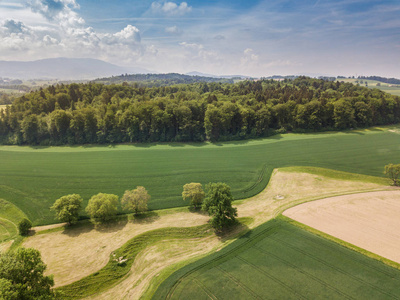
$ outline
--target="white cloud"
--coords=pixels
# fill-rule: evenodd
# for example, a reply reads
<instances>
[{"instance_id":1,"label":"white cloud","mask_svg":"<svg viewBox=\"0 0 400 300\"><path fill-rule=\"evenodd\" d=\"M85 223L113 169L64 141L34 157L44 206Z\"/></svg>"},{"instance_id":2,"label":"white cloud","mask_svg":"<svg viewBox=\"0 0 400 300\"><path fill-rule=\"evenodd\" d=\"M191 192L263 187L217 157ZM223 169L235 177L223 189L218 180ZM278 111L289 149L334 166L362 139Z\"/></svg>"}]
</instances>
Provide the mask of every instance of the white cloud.
<instances>
[{"instance_id":1,"label":"white cloud","mask_svg":"<svg viewBox=\"0 0 400 300\"><path fill-rule=\"evenodd\" d=\"M153 2L151 6L151 11L156 14L164 15L169 16L182 16L192 11L192 7L188 6L187 2L183 2L179 4L179 5L173 2L165 2L161 3L157 2Z\"/></svg>"},{"instance_id":2,"label":"white cloud","mask_svg":"<svg viewBox=\"0 0 400 300\"><path fill-rule=\"evenodd\" d=\"M176 26L172 26L170 27L166 27L165 30L166 33L174 35L178 35L182 33L182 31Z\"/></svg>"}]
</instances>

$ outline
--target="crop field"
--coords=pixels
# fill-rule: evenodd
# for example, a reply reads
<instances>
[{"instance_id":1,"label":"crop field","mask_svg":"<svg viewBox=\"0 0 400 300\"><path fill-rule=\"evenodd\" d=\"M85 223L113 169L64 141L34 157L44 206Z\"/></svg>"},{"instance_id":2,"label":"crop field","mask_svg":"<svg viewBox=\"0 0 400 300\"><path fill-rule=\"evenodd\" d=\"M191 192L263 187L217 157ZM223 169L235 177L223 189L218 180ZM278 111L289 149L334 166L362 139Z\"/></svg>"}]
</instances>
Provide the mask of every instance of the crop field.
<instances>
[{"instance_id":1,"label":"crop field","mask_svg":"<svg viewBox=\"0 0 400 300\"><path fill-rule=\"evenodd\" d=\"M185 267L173 274L160 287L155 294L154 299L294 299L398 299L400 295L400 271L303 230L280 219L275 219L250 232L219 252Z\"/></svg>"},{"instance_id":2,"label":"crop field","mask_svg":"<svg viewBox=\"0 0 400 300\"><path fill-rule=\"evenodd\" d=\"M398 216L400 215L400 190L394 190L339 196L306 203L291 208L285 211L284 215L290 218L354 245L396 262L400 264L400 233L395 229L400 228L400 220Z\"/></svg>"},{"instance_id":3,"label":"crop field","mask_svg":"<svg viewBox=\"0 0 400 300\"><path fill-rule=\"evenodd\" d=\"M361 86L365 86L365 82L367 82L369 88L376 88L388 93L394 95L400 96L400 85L397 85L385 83L373 80L367 80L363 79L363 84L360 83ZM351 83L356 84L356 81L361 81L361 79L338 79L338 81L350 82Z\"/></svg>"},{"instance_id":4,"label":"crop field","mask_svg":"<svg viewBox=\"0 0 400 300\"><path fill-rule=\"evenodd\" d=\"M279 135L265 139L215 144L197 144L133 145L73 147L53 147L45 148L6 146L0 146L0 197L14 204L26 214L35 225L54 223L53 213L49 209L56 199L66 194L75 193L81 194L86 203L91 196L100 192L116 194L121 197L125 190L141 185L147 189L152 198L149 202L149 210L186 206L181 197L182 186L189 182L199 182L203 184L210 182L225 182L231 186L235 199L247 198L261 192L265 187L274 168L289 166L313 166L375 176L383 176L383 167L387 164L400 162L400 157L398 128L382 129L375 128L370 130L308 134L291 134Z\"/></svg>"}]
</instances>

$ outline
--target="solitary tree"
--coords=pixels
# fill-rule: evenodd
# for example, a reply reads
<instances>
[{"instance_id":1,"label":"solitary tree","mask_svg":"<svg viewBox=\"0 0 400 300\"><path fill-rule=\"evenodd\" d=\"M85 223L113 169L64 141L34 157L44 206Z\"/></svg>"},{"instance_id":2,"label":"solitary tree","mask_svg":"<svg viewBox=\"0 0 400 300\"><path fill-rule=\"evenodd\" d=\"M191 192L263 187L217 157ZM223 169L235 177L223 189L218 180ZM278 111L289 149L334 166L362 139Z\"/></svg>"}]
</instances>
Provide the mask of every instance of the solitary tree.
<instances>
[{"instance_id":1,"label":"solitary tree","mask_svg":"<svg viewBox=\"0 0 400 300\"><path fill-rule=\"evenodd\" d=\"M182 194L183 200L190 200L190 204L195 208L201 207L205 194L202 188L202 187L201 183L188 183L183 186L183 190Z\"/></svg>"},{"instance_id":2,"label":"solitary tree","mask_svg":"<svg viewBox=\"0 0 400 300\"><path fill-rule=\"evenodd\" d=\"M392 180L394 185L397 186L399 185L398 179L400 174L400 164L389 164L385 166L385 170L384 173Z\"/></svg>"},{"instance_id":3,"label":"solitary tree","mask_svg":"<svg viewBox=\"0 0 400 300\"><path fill-rule=\"evenodd\" d=\"M32 222L25 218L24 219L20 221L18 225L19 233L19 234L23 236L28 235L29 232L32 226Z\"/></svg>"},{"instance_id":4,"label":"solitary tree","mask_svg":"<svg viewBox=\"0 0 400 300\"><path fill-rule=\"evenodd\" d=\"M118 199L118 195L100 193L99 194L92 196L85 210L89 215L91 217L91 221L95 224L99 224L103 222L107 221L113 218L117 213Z\"/></svg>"},{"instance_id":5,"label":"solitary tree","mask_svg":"<svg viewBox=\"0 0 400 300\"><path fill-rule=\"evenodd\" d=\"M55 297L54 292L50 289L54 284L52 276L44 276L44 271L46 270L46 266L43 262L39 251L31 248L21 248L14 252L0 253L0 299L54 299Z\"/></svg>"},{"instance_id":6,"label":"solitary tree","mask_svg":"<svg viewBox=\"0 0 400 300\"><path fill-rule=\"evenodd\" d=\"M70 194L72 195L67 195L57 199L51 208L51 210L54 210L56 214L56 218L63 222L67 222L70 225L76 223L78 219L79 212L81 208L83 200L81 196L77 194Z\"/></svg>"},{"instance_id":7,"label":"solitary tree","mask_svg":"<svg viewBox=\"0 0 400 300\"><path fill-rule=\"evenodd\" d=\"M235 223L235 218L237 215L237 209L232 207L232 202L233 198L230 191L230 187L224 183L211 183L207 185L208 192L202 206L202 209L208 212L211 217L211 224L216 230L220 230L226 227Z\"/></svg>"},{"instance_id":8,"label":"solitary tree","mask_svg":"<svg viewBox=\"0 0 400 300\"><path fill-rule=\"evenodd\" d=\"M121 202L125 210L132 210L136 214L147 211L147 204L151 197L143 186L138 186L136 189L132 190L126 190L122 198Z\"/></svg>"}]
</instances>

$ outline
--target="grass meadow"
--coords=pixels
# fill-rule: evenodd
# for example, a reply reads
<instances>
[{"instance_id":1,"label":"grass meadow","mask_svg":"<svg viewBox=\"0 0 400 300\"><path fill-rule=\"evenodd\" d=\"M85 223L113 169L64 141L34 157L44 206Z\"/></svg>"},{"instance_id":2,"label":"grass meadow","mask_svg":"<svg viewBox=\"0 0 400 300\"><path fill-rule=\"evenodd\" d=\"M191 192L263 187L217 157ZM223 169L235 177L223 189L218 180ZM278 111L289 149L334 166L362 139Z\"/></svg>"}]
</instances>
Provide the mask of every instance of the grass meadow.
<instances>
[{"instance_id":1,"label":"grass meadow","mask_svg":"<svg viewBox=\"0 0 400 300\"><path fill-rule=\"evenodd\" d=\"M162 283L154 295L154 299L286 299L398 299L400 295L400 278L398 270L304 230L279 218L270 221L249 232L224 249L179 270Z\"/></svg>"},{"instance_id":2,"label":"grass meadow","mask_svg":"<svg viewBox=\"0 0 400 300\"><path fill-rule=\"evenodd\" d=\"M369 130L307 134L291 134L279 135L265 139L215 144L206 143L202 144L128 145L108 146L52 147L46 148L34 147L0 146L0 197L14 204L28 216L35 226L56 222L49 208L57 198L70 193L78 193L82 195L86 203L91 196L100 192L116 194L121 197L125 190L141 185L147 189L152 198L149 202L149 210L186 206L181 197L182 187L187 182L225 182L231 186L235 199L247 198L261 192L265 187L274 168L289 166L312 166L375 176L383 176L383 167L389 163L398 163L400 159L399 135L394 127L390 130L374 128Z\"/></svg>"}]
</instances>

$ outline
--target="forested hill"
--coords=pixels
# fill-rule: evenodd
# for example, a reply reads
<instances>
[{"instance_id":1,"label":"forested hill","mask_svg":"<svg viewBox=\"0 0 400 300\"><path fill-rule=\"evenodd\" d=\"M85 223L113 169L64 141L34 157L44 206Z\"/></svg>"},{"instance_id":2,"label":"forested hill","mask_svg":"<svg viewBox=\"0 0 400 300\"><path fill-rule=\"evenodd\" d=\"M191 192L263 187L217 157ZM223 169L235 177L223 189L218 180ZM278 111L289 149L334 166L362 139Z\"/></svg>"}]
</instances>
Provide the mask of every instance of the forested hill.
<instances>
[{"instance_id":1,"label":"forested hill","mask_svg":"<svg viewBox=\"0 0 400 300\"><path fill-rule=\"evenodd\" d=\"M5 144L35 144L50 145L96 143L187 141L215 141L232 140L267 136L276 132L341 129L396 123L400 122L400 97L387 94L377 89L369 89L351 84L300 77L293 80L276 81L272 80L252 81L244 81L235 84L207 83L148 88L125 85L107 85L95 83L51 86L45 89L29 93L15 100L12 106L0 112L0 141Z\"/></svg>"},{"instance_id":2,"label":"forested hill","mask_svg":"<svg viewBox=\"0 0 400 300\"><path fill-rule=\"evenodd\" d=\"M396 85L400 84L400 79L393 78L389 78L377 76L359 76L358 79L371 80L379 81L385 83L392 84L396 84Z\"/></svg>"},{"instance_id":3,"label":"forested hill","mask_svg":"<svg viewBox=\"0 0 400 300\"><path fill-rule=\"evenodd\" d=\"M123 75L97 79L92 82L110 84L137 83L135 87L145 86L148 87L154 87L169 86L179 84L189 84L203 82L210 83L214 82L229 83L234 83L233 79L221 78L208 77L200 76L193 76L185 75L174 73L170 73L166 74L135 74L129 75L127 74Z\"/></svg>"}]
</instances>

